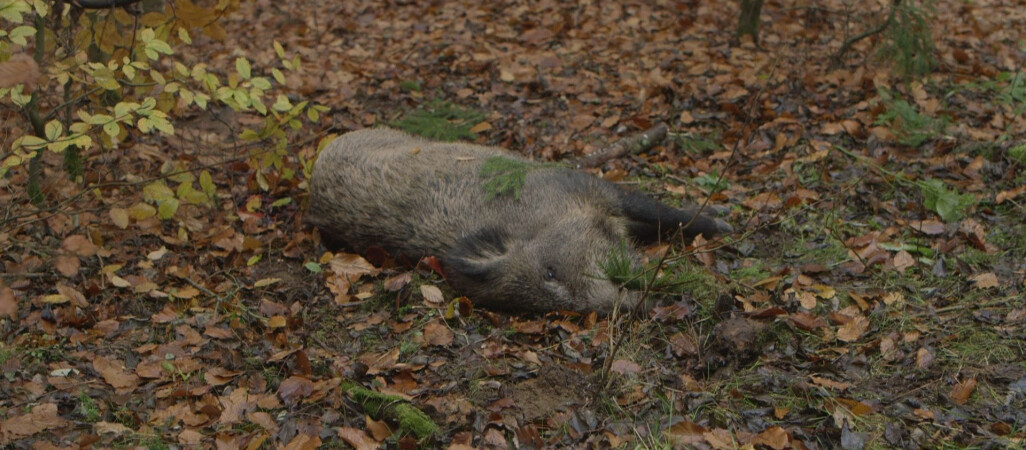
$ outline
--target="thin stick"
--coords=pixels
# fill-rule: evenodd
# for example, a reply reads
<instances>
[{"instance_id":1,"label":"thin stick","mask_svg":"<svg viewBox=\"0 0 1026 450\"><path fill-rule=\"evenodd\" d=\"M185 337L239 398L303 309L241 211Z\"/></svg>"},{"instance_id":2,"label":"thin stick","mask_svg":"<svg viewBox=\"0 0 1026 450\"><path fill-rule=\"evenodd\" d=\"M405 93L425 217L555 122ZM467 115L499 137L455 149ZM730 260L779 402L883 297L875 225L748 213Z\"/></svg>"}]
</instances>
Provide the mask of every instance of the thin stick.
<instances>
[{"instance_id":1,"label":"thin stick","mask_svg":"<svg viewBox=\"0 0 1026 450\"><path fill-rule=\"evenodd\" d=\"M659 123L653 127L639 134L633 135L620 140L607 147L576 159L571 163L577 168L592 168L597 167L610 160L621 157L628 154L636 154L647 150L666 139L668 132L667 126L663 123Z\"/></svg>"}]
</instances>

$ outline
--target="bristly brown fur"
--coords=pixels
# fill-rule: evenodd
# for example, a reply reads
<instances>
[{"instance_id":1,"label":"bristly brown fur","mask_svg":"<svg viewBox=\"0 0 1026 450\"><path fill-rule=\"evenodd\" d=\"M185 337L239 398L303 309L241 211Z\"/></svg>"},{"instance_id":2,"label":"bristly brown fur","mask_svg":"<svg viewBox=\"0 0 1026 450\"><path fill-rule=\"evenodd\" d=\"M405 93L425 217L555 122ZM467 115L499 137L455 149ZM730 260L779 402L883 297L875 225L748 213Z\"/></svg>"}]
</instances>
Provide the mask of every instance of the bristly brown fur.
<instances>
[{"instance_id":1,"label":"bristly brown fur","mask_svg":"<svg viewBox=\"0 0 1026 450\"><path fill-rule=\"evenodd\" d=\"M625 189L587 174L563 168L537 165L498 148L456 143L431 142L389 129L370 129L344 134L324 148L316 164L310 185L311 198L306 220L320 229L325 241L359 252L373 245L415 258L430 255L440 256L448 279L456 289L480 305L496 309L546 311L559 309L610 312L618 302L635 303L638 294L624 293L602 274L601 264L620 242L652 242L676 232L682 225L692 222L685 235L714 234L731 230L726 223L707 216L695 217L694 209L673 209L634 191ZM518 196L487 194L481 168L487 159L498 156L530 164Z\"/></svg>"}]
</instances>

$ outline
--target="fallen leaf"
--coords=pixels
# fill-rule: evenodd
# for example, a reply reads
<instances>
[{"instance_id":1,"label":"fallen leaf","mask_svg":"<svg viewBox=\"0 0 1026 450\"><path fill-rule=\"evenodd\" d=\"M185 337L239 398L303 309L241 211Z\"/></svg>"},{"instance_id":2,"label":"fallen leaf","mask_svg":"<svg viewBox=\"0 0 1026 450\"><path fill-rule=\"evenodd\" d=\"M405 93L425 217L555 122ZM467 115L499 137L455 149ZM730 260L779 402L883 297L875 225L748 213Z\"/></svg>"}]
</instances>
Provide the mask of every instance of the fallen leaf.
<instances>
[{"instance_id":1,"label":"fallen leaf","mask_svg":"<svg viewBox=\"0 0 1026 450\"><path fill-rule=\"evenodd\" d=\"M69 278L77 275L81 265L79 257L72 255L59 255L54 260L54 265L58 272Z\"/></svg>"},{"instance_id":2,"label":"fallen leaf","mask_svg":"<svg viewBox=\"0 0 1026 450\"><path fill-rule=\"evenodd\" d=\"M370 416L365 417L366 428L371 434L375 441L379 442L383 441L392 435L393 432L386 422L373 420Z\"/></svg>"},{"instance_id":3,"label":"fallen leaf","mask_svg":"<svg viewBox=\"0 0 1026 450\"><path fill-rule=\"evenodd\" d=\"M0 63L0 88L8 88L13 87L19 84L24 84L24 93L27 94L32 92L40 75L40 69L33 57L25 53L18 53L13 55L6 61Z\"/></svg>"},{"instance_id":4,"label":"fallen leaf","mask_svg":"<svg viewBox=\"0 0 1026 450\"><path fill-rule=\"evenodd\" d=\"M304 398L309 396L313 392L314 386L312 381L308 378L297 376L291 376L279 384L278 393L279 397L288 405L294 405Z\"/></svg>"},{"instance_id":5,"label":"fallen leaf","mask_svg":"<svg viewBox=\"0 0 1026 450\"><path fill-rule=\"evenodd\" d=\"M635 374L641 371L640 365L634 362L628 360L620 359L614 361L611 366L610 370L617 373L624 375L631 374Z\"/></svg>"},{"instance_id":6,"label":"fallen leaf","mask_svg":"<svg viewBox=\"0 0 1026 450\"><path fill-rule=\"evenodd\" d=\"M750 443L754 445L765 445L776 450L780 450L789 447L789 438L787 432L782 428L778 426L773 426L756 435Z\"/></svg>"},{"instance_id":7,"label":"fallen leaf","mask_svg":"<svg viewBox=\"0 0 1026 450\"><path fill-rule=\"evenodd\" d=\"M913 221L908 224L911 228L927 235L940 235L945 231L945 227L943 223L937 220L929 220Z\"/></svg>"},{"instance_id":8,"label":"fallen leaf","mask_svg":"<svg viewBox=\"0 0 1026 450\"><path fill-rule=\"evenodd\" d=\"M94 424L94 431L98 434L109 434L120 435L133 432L131 428L119 423L101 421Z\"/></svg>"},{"instance_id":9,"label":"fallen leaf","mask_svg":"<svg viewBox=\"0 0 1026 450\"><path fill-rule=\"evenodd\" d=\"M829 388L840 390L847 390L851 385L851 383L845 382L839 382L824 378L813 375L810 376L811 381L815 384Z\"/></svg>"},{"instance_id":10,"label":"fallen leaf","mask_svg":"<svg viewBox=\"0 0 1026 450\"><path fill-rule=\"evenodd\" d=\"M473 127L469 131L472 133L481 133L492 129L492 125L485 121L479 123Z\"/></svg>"},{"instance_id":11,"label":"fallen leaf","mask_svg":"<svg viewBox=\"0 0 1026 450\"><path fill-rule=\"evenodd\" d=\"M775 193L770 192L768 193L761 193L742 202L743 205L751 209L762 211L779 209L782 205L782 201L780 199Z\"/></svg>"},{"instance_id":12,"label":"fallen leaf","mask_svg":"<svg viewBox=\"0 0 1026 450\"><path fill-rule=\"evenodd\" d=\"M15 299L13 290L5 285L1 280L0 282L0 317L8 317L12 319L17 319L18 303Z\"/></svg>"},{"instance_id":13,"label":"fallen leaf","mask_svg":"<svg viewBox=\"0 0 1026 450\"><path fill-rule=\"evenodd\" d=\"M428 323L424 329L423 335L425 340L429 345L440 346L447 346L451 345L454 339L454 334L446 325L437 320Z\"/></svg>"},{"instance_id":14,"label":"fallen leaf","mask_svg":"<svg viewBox=\"0 0 1026 450\"><path fill-rule=\"evenodd\" d=\"M994 273L990 272L978 274L970 277L970 279L974 284L976 288L983 289L991 288L999 286L998 278Z\"/></svg>"},{"instance_id":15,"label":"fallen leaf","mask_svg":"<svg viewBox=\"0 0 1026 450\"><path fill-rule=\"evenodd\" d=\"M129 224L129 214L127 210L122 208L111 208L109 212L109 216L112 223L116 226L121 229L126 229Z\"/></svg>"},{"instance_id":16,"label":"fallen leaf","mask_svg":"<svg viewBox=\"0 0 1026 450\"><path fill-rule=\"evenodd\" d=\"M0 423L0 443L7 444L15 440L26 438L34 435L45 430L61 427L69 423L68 421L58 416L58 408L56 404L50 403L45 403L34 406L28 414L21 415L8 418Z\"/></svg>"},{"instance_id":17,"label":"fallen leaf","mask_svg":"<svg viewBox=\"0 0 1026 450\"><path fill-rule=\"evenodd\" d=\"M319 448L322 442L318 436L312 436L305 434L298 434L285 446L285 450L315 450ZM357 450L361 450L359 447Z\"/></svg>"},{"instance_id":18,"label":"fallen leaf","mask_svg":"<svg viewBox=\"0 0 1026 450\"><path fill-rule=\"evenodd\" d=\"M435 307L440 306L444 301L443 295L440 289L436 286L427 284L420 285L420 290L425 302L429 305Z\"/></svg>"},{"instance_id":19,"label":"fallen leaf","mask_svg":"<svg viewBox=\"0 0 1026 450\"><path fill-rule=\"evenodd\" d=\"M131 391L135 389L140 382L140 378L134 374L128 372L126 367L119 360L106 358L101 356L95 356L92 361L92 365L95 370L100 373L106 382L115 388L119 392Z\"/></svg>"},{"instance_id":20,"label":"fallen leaf","mask_svg":"<svg viewBox=\"0 0 1026 450\"><path fill-rule=\"evenodd\" d=\"M278 315L279 316L274 316L268 319L267 326L270 328L282 328L286 326L287 322L285 317Z\"/></svg>"},{"instance_id":21,"label":"fallen leaf","mask_svg":"<svg viewBox=\"0 0 1026 450\"><path fill-rule=\"evenodd\" d=\"M908 252L904 250L901 250L894 256L892 262L894 266L898 271L903 272L908 268L914 266L916 262L913 256Z\"/></svg>"},{"instance_id":22,"label":"fallen leaf","mask_svg":"<svg viewBox=\"0 0 1026 450\"><path fill-rule=\"evenodd\" d=\"M336 429L337 436L355 449L358 450L376 450L378 447L378 443L371 438L363 431L355 428L345 427L340 427Z\"/></svg>"},{"instance_id":23,"label":"fallen leaf","mask_svg":"<svg viewBox=\"0 0 1026 450\"><path fill-rule=\"evenodd\" d=\"M62 244L62 248L81 257L90 257L95 255L98 248L83 235L72 235L65 238Z\"/></svg>"},{"instance_id":24,"label":"fallen leaf","mask_svg":"<svg viewBox=\"0 0 1026 450\"><path fill-rule=\"evenodd\" d=\"M925 347L922 347L917 350L916 359L916 367L920 369L927 369L933 361L934 357L933 353Z\"/></svg>"},{"instance_id":25,"label":"fallen leaf","mask_svg":"<svg viewBox=\"0 0 1026 450\"><path fill-rule=\"evenodd\" d=\"M861 315L857 315L848 322L839 328L836 335L839 340L846 342L853 342L858 340L868 329L870 324L869 319Z\"/></svg>"},{"instance_id":26,"label":"fallen leaf","mask_svg":"<svg viewBox=\"0 0 1026 450\"><path fill-rule=\"evenodd\" d=\"M950 394L951 399L956 403L963 406L969 399L977 384L977 380L974 378L969 378L960 382L953 387Z\"/></svg>"}]
</instances>

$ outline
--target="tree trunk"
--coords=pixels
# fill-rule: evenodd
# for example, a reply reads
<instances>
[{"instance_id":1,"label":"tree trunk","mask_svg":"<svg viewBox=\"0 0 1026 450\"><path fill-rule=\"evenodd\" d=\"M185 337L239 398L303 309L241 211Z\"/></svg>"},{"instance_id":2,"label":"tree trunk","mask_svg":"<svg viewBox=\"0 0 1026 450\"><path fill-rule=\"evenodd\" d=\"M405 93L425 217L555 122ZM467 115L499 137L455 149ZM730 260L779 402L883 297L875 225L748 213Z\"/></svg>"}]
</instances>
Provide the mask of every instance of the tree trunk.
<instances>
[{"instance_id":1,"label":"tree trunk","mask_svg":"<svg viewBox=\"0 0 1026 450\"><path fill-rule=\"evenodd\" d=\"M741 7L736 34L738 41L745 34L752 36L753 42L758 44L758 28L761 9L763 4L763 0L741 0Z\"/></svg>"}]
</instances>

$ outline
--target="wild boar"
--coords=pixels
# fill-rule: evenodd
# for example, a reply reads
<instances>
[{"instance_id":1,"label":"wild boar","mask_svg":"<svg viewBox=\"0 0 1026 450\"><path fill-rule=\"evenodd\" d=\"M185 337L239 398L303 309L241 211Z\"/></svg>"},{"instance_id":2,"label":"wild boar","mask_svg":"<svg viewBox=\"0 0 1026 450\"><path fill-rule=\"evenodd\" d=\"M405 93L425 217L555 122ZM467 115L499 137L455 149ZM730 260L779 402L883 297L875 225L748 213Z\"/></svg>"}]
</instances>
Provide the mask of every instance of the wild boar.
<instances>
[{"instance_id":1,"label":"wild boar","mask_svg":"<svg viewBox=\"0 0 1026 450\"><path fill-rule=\"evenodd\" d=\"M724 221L697 213L697 208L674 209L636 192L584 173L557 166L535 163L501 149L470 144L434 142L389 129L380 128L350 132L339 137L324 147L313 169L306 220L319 229L326 245L362 252L369 246L379 246L392 253L418 258L432 254L440 258L447 281L460 293L478 305L493 309L529 311L565 310L611 312L617 304L632 306L640 296L636 293L625 293L604 275L603 264L617 248L626 248L633 261L637 259L634 243L649 243L674 234L687 223L686 236L713 235L732 230Z\"/></svg>"}]
</instances>

